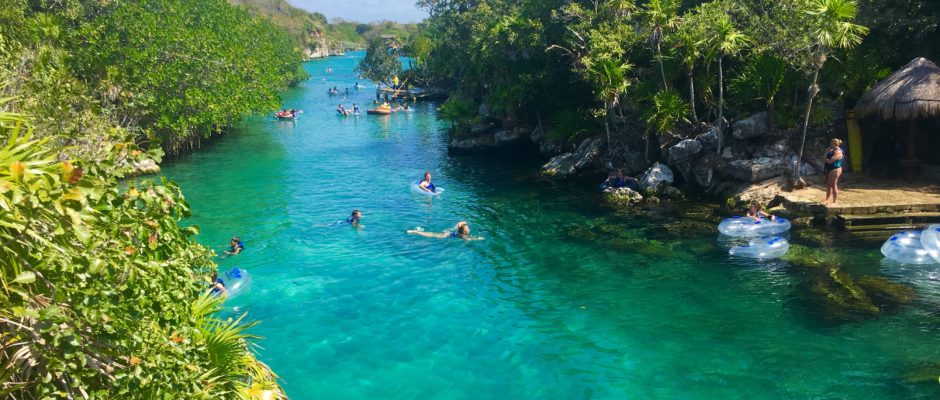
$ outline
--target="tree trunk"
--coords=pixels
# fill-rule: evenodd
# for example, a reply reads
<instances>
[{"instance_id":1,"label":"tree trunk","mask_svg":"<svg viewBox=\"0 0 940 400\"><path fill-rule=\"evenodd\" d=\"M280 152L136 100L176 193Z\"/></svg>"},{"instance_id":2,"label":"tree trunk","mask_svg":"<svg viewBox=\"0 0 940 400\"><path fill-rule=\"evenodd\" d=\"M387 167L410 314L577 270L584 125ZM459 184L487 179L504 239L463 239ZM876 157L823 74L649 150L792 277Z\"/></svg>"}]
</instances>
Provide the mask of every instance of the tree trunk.
<instances>
[{"instance_id":1,"label":"tree trunk","mask_svg":"<svg viewBox=\"0 0 940 400\"><path fill-rule=\"evenodd\" d=\"M607 137L608 155L608 159L611 159L613 155L612 151L610 134L609 123L611 108L606 100L604 103L605 107L605 120L604 118L606 137Z\"/></svg>"},{"instance_id":2,"label":"tree trunk","mask_svg":"<svg viewBox=\"0 0 940 400\"><path fill-rule=\"evenodd\" d=\"M794 185L797 185L801 180L800 171L804 152L805 140L807 135L809 120L814 99L818 91L816 88L817 86L818 76L820 68L816 66L814 74L813 82L809 90L808 102L805 116L799 153L798 158L794 167L793 180Z\"/></svg>"},{"instance_id":3,"label":"tree trunk","mask_svg":"<svg viewBox=\"0 0 940 400\"><path fill-rule=\"evenodd\" d=\"M688 74L689 79L690 97L690 106L691 114L694 122L697 126L699 124L699 120L696 112L695 103L694 77L691 68Z\"/></svg>"},{"instance_id":4,"label":"tree trunk","mask_svg":"<svg viewBox=\"0 0 940 400\"><path fill-rule=\"evenodd\" d=\"M724 142L723 139L723 125L724 121L723 114L723 105L724 101L723 94L723 68L722 57L718 57L719 77L719 92L718 115L718 130L717 134L718 138L718 147L717 151L719 155L721 154Z\"/></svg>"},{"instance_id":5,"label":"tree trunk","mask_svg":"<svg viewBox=\"0 0 940 400\"><path fill-rule=\"evenodd\" d=\"M662 62L661 46L660 41L656 41L656 48L658 61L660 69L663 86L663 90L668 90L668 86L664 71L663 60Z\"/></svg>"}]
</instances>

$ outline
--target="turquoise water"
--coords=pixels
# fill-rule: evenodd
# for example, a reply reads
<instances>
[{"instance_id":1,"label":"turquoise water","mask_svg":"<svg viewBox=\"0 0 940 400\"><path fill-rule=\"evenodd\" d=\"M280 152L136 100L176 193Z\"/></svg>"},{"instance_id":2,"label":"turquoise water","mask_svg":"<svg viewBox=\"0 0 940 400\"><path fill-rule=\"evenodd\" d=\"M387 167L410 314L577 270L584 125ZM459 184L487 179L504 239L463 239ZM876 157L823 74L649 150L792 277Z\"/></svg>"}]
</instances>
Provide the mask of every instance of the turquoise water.
<instances>
[{"instance_id":1,"label":"turquoise water","mask_svg":"<svg viewBox=\"0 0 940 400\"><path fill-rule=\"evenodd\" d=\"M240 235L248 246L243 255L218 260L222 268L245 267L254 279L251 293L233 302L261 324L254 332L264 337L260 357L280 375L291 399L555 399L776 399L871 399L938 398L940 385L906 383L902 377L923 362L940 361L937 278L929 270L900 271L880 264L876 245L849 243L839 249L853 274L883 276L913 285L921 297L912 305L881 317L858 322L834 322L820 315L807 295L807 271L782 261L757 264L732 260L716 245L715 234L686 231L677 210L638 215L615 214L596 206L588 188L535 180L532 161L448 157L445 136L430 104L419 104L417 113L340 118L333 111L342 97L327 97L327 87L353 88L356 55L306 63L313 78L286 93L284 106L306 110L296 123L255 118L196 154L164 165L165 175L181 184L193 209L191 222L202 227L201 243L223 246L230 235ZM435 232L447 229L464 219L484 241L437 240L406 235L404 231L418 226ZM407 186L428 169L445 192L439 199L413 194ZM363 230L329 224L346 218L354 207L364 211ZM364 88L342 102L368 103L375 91ZM595 227L587 237L575 233L574 225Z\"/></svg>"}]
</instances>

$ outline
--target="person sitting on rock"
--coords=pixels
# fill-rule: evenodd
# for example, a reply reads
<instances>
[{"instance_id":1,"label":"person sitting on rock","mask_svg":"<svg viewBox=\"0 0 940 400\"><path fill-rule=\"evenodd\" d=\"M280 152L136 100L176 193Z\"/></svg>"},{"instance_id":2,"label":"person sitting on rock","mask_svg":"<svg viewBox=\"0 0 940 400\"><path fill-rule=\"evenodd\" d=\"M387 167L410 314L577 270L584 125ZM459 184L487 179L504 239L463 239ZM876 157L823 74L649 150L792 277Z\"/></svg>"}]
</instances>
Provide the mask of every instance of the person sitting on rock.
<instances>
[{"instance_id":1,"label":"person sitting on rock","mask_svg":"<svg viewBox=\"0 0 940 400\"><path fill-rule=\"evenodd\" d=\"M753 201L747 211L747 216L752 218L756 220L763 218L767 218L772 221L776 220L775 216L766 212L761 209L761 205L758 201Z\"/></svg>"},{"instance_id":2,"label":"person sitting on rock","mask_svg":"<svg viewBox=\"0 0 940 400\"><path fill-rule=\"evenodd\" d=\"M618 169L616 175L610 176L601 184L602 189L611 188L619 188L626 187L632 190L636 191L639 189L638 182L636 178L630 177L625 175L622 169Z\"/></svg>"}]
</instances>

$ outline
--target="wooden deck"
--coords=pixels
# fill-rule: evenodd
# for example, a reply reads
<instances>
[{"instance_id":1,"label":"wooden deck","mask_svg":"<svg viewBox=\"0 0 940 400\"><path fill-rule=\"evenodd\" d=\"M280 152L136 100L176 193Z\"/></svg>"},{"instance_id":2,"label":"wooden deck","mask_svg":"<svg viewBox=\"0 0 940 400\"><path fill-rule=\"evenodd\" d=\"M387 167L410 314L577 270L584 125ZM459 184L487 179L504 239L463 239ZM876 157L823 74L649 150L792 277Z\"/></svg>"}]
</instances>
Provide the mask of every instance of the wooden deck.
<instances>
[{"instance_id":1,"label":"wooden deck","mask_svg":"<svg viewBox=\"0 0 940 400\"><path fill-rule=\"evenodd\" d=\"M814 177L807 181L812 185L805 189L780 193L777 198L783 207L793 212L810 214L840 224L848 231L860 231L893 230L919 228L932 223L940 223L940 168L932 167L912 183L908 184L899 179L884 179L872 178L862 174L846 173L842 176L839 183L840 189L839 204L835 206L825 206L821 204L825 197L825 185L822 177Z\"/></svg>"}]
</instances>

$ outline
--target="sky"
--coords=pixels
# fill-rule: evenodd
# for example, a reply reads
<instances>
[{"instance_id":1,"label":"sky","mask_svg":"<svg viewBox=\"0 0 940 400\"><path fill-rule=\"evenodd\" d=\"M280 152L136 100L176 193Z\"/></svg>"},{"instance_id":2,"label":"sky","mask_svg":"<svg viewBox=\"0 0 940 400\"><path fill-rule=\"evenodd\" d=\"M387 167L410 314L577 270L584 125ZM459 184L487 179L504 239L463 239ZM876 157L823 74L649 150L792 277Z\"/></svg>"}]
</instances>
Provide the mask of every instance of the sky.
<instances>
[{"instance_id":1,"label":"sky","mask_svg":"<svg viewBox=\"0 0 940 400\"><path fill-rule=\"evenodd\" d=\"M390 20L398 22L418 22L427 17L427 13L417 8L412 0L289 0L290 4L312 11L319 12L331 20L338 17L347 20L362 22L368 22L384 20Z\"/></svg>"}]
</instances>

